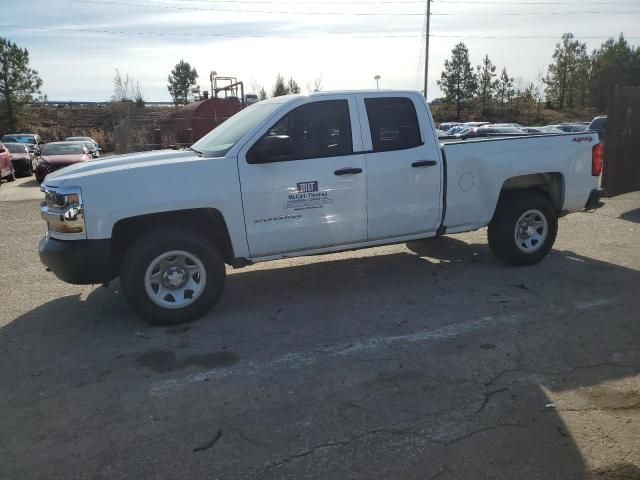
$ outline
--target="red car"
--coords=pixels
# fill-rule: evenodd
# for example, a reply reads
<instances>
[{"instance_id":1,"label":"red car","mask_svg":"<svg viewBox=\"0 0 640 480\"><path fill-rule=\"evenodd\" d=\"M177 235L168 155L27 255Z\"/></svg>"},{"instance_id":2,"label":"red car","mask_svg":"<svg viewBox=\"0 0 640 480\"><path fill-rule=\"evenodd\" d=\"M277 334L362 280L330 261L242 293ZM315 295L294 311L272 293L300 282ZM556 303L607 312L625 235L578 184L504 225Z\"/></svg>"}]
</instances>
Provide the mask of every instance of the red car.
<instances>
[{"instance_id":1,"label":"red car","mask_svg":"<svg viewBox=\"0 0 640 480\"><path fill-rule=\"evenodd\" d=\"M19 143L4 143L5 148L9 151L14 169L17 172L22 176L32 176L35 170L36 158L34 153L30 152L26 144Z\"/></svg>"},{"instance_id":2,"label":"red car","mask_svg":"<svg viewBox=\"0 0 640 480\"><path fill-rule=\"evenodd\" d=\"M0 185L3 179L10 181L16 180L15 173L11 159L11 155L7 148L6 148L4 144L0 143Z\"/></svg>"},{"instance_id":3,"label":"red car","mask_svg":"<svg viewBox=\"0 0 640 480\"><path fill-rule=\"evenodd\" d=\"M82 162L87 161L93 158L86 145L81 142L55 142L45 144L36 167L36 179L40 184L48 174L67 166Z\"/></svg>"}]
</instances>

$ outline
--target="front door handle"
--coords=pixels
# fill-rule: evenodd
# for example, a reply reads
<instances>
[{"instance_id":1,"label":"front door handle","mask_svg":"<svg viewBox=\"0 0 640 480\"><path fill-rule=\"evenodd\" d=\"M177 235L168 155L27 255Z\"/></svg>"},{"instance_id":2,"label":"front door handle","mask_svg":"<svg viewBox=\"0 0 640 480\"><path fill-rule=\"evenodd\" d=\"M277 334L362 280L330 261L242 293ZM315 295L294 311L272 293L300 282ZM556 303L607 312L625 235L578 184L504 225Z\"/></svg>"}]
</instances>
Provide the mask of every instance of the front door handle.
<instances>
[{"instance_id":1,"label":"front door handle","mask_svg":"<svg viewBox=\"0 0 640 480\"><path fill-rule=\"evenodd\" d=\"M424 167L433 166L437 165L437 162L433 160L425 160L423 161L419 161L412 163L412 167L416 168L420 167Z\"/></svg>"},{"instance_id":2,"label":"front door handle","mask_svg":"<svg viewBox=\"0 0 640 480\"><path fill-rule=\"evenodd\" d=\"M360 168L345 168L334 171L336 172L333 173L337 176L343 175L358 174L362 173L362 169Z\"/></svg>"}]
</instances>

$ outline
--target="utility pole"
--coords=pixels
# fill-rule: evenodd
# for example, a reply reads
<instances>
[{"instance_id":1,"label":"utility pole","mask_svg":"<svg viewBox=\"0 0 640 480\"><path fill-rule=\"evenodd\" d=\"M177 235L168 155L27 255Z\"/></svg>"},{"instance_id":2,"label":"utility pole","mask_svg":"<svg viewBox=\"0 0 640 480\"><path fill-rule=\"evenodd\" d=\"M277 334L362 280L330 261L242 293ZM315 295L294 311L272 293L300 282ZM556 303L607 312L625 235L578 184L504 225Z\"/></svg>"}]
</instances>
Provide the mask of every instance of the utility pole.
<instances>
[{"instance_id":1,"label":"utility pole","mask_svg":"<svg viewBox=\"0 0 640 480\"><path fill-rule=\"evenodd\" d=\"M426 15L426 33L425 56L425 61L424 84L424 95L425 99L427 98L428 80L429 53L430 28L430 8L431 0L427 0Z\"/></svg>"}]
</instances>

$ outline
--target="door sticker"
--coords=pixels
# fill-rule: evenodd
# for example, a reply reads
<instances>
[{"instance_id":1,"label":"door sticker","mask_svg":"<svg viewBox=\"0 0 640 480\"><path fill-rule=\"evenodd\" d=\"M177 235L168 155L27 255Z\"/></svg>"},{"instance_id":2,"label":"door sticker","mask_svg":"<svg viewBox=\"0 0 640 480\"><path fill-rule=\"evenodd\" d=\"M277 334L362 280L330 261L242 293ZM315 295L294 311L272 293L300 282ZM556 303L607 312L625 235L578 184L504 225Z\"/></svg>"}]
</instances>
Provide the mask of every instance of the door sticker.
<instances>
[{"instance_id":1,"label":"door sticker","mask_svg":"<svg viewBox=\"0 0 640 480\"><path fill-rule=\"evenodd\" d=\"M327 191L319 191L318 181L310 181L306 182L301 182L296 184L296 191L292 193L288 193L288 197L283 209L292 209L295 211L322 208L326 205L333 203L333 201L329 196Z\"/></svg>"}]
</instances>

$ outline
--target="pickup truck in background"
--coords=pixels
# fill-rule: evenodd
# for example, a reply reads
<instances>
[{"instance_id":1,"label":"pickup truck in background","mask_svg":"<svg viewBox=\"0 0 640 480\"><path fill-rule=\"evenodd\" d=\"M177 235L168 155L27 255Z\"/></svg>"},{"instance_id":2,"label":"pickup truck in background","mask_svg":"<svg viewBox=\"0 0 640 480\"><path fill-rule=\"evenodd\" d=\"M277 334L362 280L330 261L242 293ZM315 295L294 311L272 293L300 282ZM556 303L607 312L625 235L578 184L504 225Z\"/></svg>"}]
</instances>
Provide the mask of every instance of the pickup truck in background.
<instances>
[{"instance_id":1,"label":"pickup truck in background","mask_svg":"<svg viewBox=\"0 0 640 480\"><path fill-rule=\"evenodd\" d=\"M63 281L79 284L107 283L119 276L125 299L136 313L151 323L166 325L194 320L212 309L221 294L225 280L225 263L237 268L257 262L398 243L488 227L489 246L495 255L511 265L532 265L543 259L554 245L559 216L598 205L597 185L602 165L602 150L596 134L584 133L484 139L440 145L426 100L417 91L380 91L338 92L272 98L242 110L184 151L159 151L125 155L74 165L49 175L42 186L46 198L40 210L49 227L39 246L41 261Z\"/></svg>"}]
</instances>

